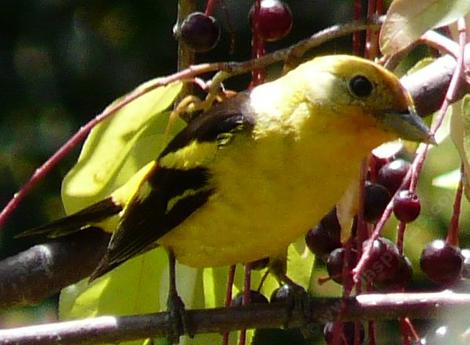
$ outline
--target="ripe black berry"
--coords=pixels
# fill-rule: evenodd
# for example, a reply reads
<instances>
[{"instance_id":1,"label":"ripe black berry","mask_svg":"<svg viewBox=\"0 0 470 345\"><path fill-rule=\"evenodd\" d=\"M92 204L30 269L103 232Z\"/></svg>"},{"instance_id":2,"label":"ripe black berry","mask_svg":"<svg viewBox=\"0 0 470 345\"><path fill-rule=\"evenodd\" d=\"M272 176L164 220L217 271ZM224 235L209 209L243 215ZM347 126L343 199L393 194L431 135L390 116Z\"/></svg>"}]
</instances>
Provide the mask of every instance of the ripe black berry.
<instances>
[{"instance_id":1,"label":"ripe black berry","mask_svg":"<svg viewBox=\"0 0 470 345\"><path fill-rule=\"evenodd\" d=\"M343 271L346 249L344 248L338 248L333 251L330 254L327 261L327 270L330 276L333 280L339 284L343 284ZM350 249L347 263L348 265L348 272L350 272L355 266L357 259L357 251L354 249Z\"/></svg>"},{"instance_id":2,"label":"ripe black berry","mask_svg":"<svg viewBox=\"0 0 470 345\"><path fill-rule=\"evenodd\" d=\"M399 278L395 278L400 270L402 262L402 258L395 244L386 238L381 237L373 242L372 250L370 253L370 257L366 269L363 274L365 279L374 283L374 285L381 286L389 285L391 282ZM363 243L363 250L368 247L369 240Z\"/></svg>"},{"instance_id":3,"label":"ripe black berry","mask_svg":"<svg viewBox=\"0 0 470 345\"><path fill-rule=\"evenodd\" d=\"M256 20L256 24L258 25L258 33L264 41L276 41L281 39L287 35L290 31L293 23L292 12L287 4L279 0L262 0L259 12L257 18L254 18L254 5L250 11L250 21L253 26L253 20Z\"/></svg>"},{"instance_id":4,"label":"ripe black berry","mask_svg":"<svg viewBox=\"0 0 470 345\"><path fill-rule=\"evenodd\" d=\"M280 287L274 290L271 295L270 300L271 303L281 302L285 302L291 300L295 298L295 292L291 286L287 284L285 284Z\"/></svg>"},{"instance_id":5,"label":"ripe black berry","mask_svg":"<svg viewBox=\"0 0 470 345\"><path fill-rule=\"evenodd\" d=\"M353 345L354 341L355 329L354 322L343 322L343 333L341 337L340 345ZM328 322L324 327L323 333L325 341L329 345L333 344L334 334L335 331L334 322ZM359 323L360 340L360 344L363 344L365 335L364 327Z\"/></svg>"},{"instance_id":6,"label":"ripe black berry","mask_svg":"<svg viewBox=\"0 0 470 345\"><path fill-rule=\"evenodd\" d=\"M255 290L250 290L250 291L251 304L265 304L269 303L268 299L262 294L259 292ZM242 304L243 296L243 292L240 292L232 299L231 306L241 306Z\"/></svg>"},{"instance_id":7,"label":"ripe black berry","mask_svg":"<svg viewBox=\"0 0 470 345\"><path fill-rule=\"evenodd\" d=\"M419 216L421 208L420 202L419 198L417 194L408 190L402 190L397 195L394 200L394 206L393 211L397 219L403 222L408 223L413 221Z\"/></svg>"},{"instance_id":8,"label":"ripe black berry","mask_svg":"<svg viewBox=\"0 0 470 345\"><path fill-rule=\"evenodd\" d=\"M405 256L401 256L399 260L399 265L398 269L394 275L390 276L384 275L381 281L376 281L374 284L375 287L382 290L393 291L399 289L404 288L408 285L412 278L412 274L413 272L411 263L409 259Z\"/></svg>"},{"instance_id":9,"label":"ripe black berry","mask_svg":"<svg viewBox=\"0 0 470 345\"><path fill-rule=\"evenodd\" d=\"M381 215L389 202L390 202L391 198L390 194L387 189L383 186L379 184L374 183L366 182L365 188L364 201L364 219L368 222L372 223L378 220Z\"/></svg>"},{"instance_id":10,"label":"ripe black berry","mask_svg":"<svg viewBox=\"0 0 470 345\"><path fill-rule=\"evenodd\" d=\"M341 229L336 213L336 208L326 215L316 227L308 231L305 237L305 240L308 247L315 255L325 260L331 251L337 248L341 247L340 235Z\"/></svg>"},{"instance_id":11,"label":"ripe black berry","mask_svg":"<svg viewBox=\"0 0 470 345\"><path fill-rule=\"evenodd\" d=\"M462 270L464 259L460 251L460 249L441 240L435 240L427 245L423 251L420 258L420 265L422 270L430 280L439 285L445 286L454 283L460 278Z\"/></svg>"},{"instance_id":12,"label":"ripe black berry","mask_svg":"<svg viewBox=\"0 0 470 345\"><path fill-rule=\"evenodd\" d=\"M379 170L377 182L382 185L386 187L392 195L397 191L410 167L410 163L402 159L397 159L385 165Z\"/></svg>"},{"instance_id":13,"label":"ripe black berry","mask_svg":"<svg viewBox=\"0 0 470 345\"><path fill-rule=\"evenodd\" d=\"M205 52L214 48L218 42L220 37L220 28L214 17L208 16L201 12L193 12L181 23L181 39L186 43L188 47L196 52Z\"/></svg>"}]
</instances>

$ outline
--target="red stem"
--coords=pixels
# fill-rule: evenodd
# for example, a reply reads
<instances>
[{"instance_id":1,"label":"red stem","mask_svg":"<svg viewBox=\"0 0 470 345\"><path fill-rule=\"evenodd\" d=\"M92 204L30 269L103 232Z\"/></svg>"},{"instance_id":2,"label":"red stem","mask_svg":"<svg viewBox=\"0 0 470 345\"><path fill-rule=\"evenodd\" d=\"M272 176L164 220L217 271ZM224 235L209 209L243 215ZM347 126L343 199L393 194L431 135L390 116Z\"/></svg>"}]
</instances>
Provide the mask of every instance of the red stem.
<instances>
[{"instance_id":1,"label":"red stem","mask_svg":"<svg viewBox=\"0 0 470 345\"><path fill-rule=\"evenodd\" d=\"M400 318L400 326L402 337L402 345L410 345L410 343L409 330L404 318Z\"/></svg>"},{"instance_id":2,"label":"red stem","mask_svg":"<svg viewBox=\"0 0 470 345\"><path fill-rule=\"evenodd\" d=\"M368 324L368 333L369 345L376 345L376 328L375 321L369 321Z\"/></svg>"},{"instance_id":3,"label":"red stem","mask_svg":"<svg viewBox=\"0 0 470 345\"><path fill-rule=\"evenodd\" d=\"M249 263L245 264L244 284L244 288L242 301L242 305L247 305L251 303L251 263ZM246 343L246 329L240 330L239 345L245 345Z\"/></svg>"},{"instance_id":4,"label":"red stem","mask_svg":"<svg viewBox=\"0 0 470 345\"><path fill-rule=\"evenodd\" d=\"M360 335L361 322L359 321L355 321L354 324L354 345L361 345L361 333Z\"/></svg>"},{"instance_id":5,"label":"red stem","mask_svg":"<svg viewBox=\"0 0 470 345\"><path fill-rule=\"evenodd\" d=\"M406 228L406 223L404 222L399 222L397 229L397 240L396 242L399 253L403 255L404 245L404 236Z\"/></svg>"},{"instance_id":6,"label":"red stem","mask_svg":"<svg viewBox=\"0 0 470 345\"><path fill-rule=\"evenodd\" d=\"M373 59L377 56L378 30L375 29L373 30L369 28L366 30L365 51L364 56L369 59ZM377 8L376 0L369 0L368 3L367 14L367 18L370 18L376 14L376 6Z\"/></svg>"},{"instance_id":7,"label":"red stem","mask_svg":"<svg viewBox=\"0 0 470 345\"><path fill-rule=\"evenodd\" d=\"M209 16L213 16L214 10L217 3L217 0L207 0L206 8L205 13L205 15Z\"/></svg>"},{"instance_id":8,"label":"red stem","mask_svg":"<svg viewBox=\"0 0 470 345\"><path fill-rule=\"evenodd\" d=\"M352 36L352 50L353 54L358 56L361 55L361 33L359 32L354 32ZM356 20L360 20L362 16L362 5L361 0L354 0L353 15L353 19Z\"/></svg>"},{"instance_id":9,"label":"red stem","mask_svg":"<svg viewBox=\"0 0 470 345\"><path fill-rule=\"evenodd\" d=\"M265 47L264 42L259 33L259 21L258 21L261 4L261 0L256 0L254 9L253 18L251 23L252 37L252 58L257 58L262 57L265 53ZM265 78L265 69L254 69L252 72L252 80L250 84L250 89L264 82Z\"/></svg>"},{"instance_id":10,"label":"red stem","mask_svg":"<svg viewBox=\"0 0 470 345\"><path fill-rule=\"evenodd\" d=\"M229 269L227 280L225 304L225 308L231 305L232 300L232 296L234 281L235 273L236 269L236 265L232 265ZM230 332L224 332L223 337L222 345L228 345L229 343L229 338Z\"/></svg>"},{"instance_id":11,"label":"red stem","mask_svg":"<svg viewBox=\"0 0 470 345\"><path fill-rule=\"evenodd\" d=\"M446 242L450 244L455 246L459 246L459 232L460 228L459 225L459 221L461 210L461 202L463 191L463 164L461 167L461 176L456 193L453 208L453 212L451 220L449 224L448 232Z\"/></svg>"}]
</instances>

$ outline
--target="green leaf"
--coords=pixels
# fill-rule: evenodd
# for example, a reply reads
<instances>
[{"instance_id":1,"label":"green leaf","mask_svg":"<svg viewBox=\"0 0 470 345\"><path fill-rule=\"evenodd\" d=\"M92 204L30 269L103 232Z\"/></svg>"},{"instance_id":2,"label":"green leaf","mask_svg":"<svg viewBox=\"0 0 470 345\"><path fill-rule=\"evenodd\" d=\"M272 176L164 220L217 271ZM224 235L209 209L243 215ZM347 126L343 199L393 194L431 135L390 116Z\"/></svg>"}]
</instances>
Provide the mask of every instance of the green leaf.
<instances>
[{"instance_id":1,"label":"green leaf","mask_svg":"<svg viewBox=\"0 0 470 345\"><path fill-rule=\"evenodd\" d=\"M404 49L414 42L429 29L449 24L464 16L470 12L470 1L466 0L394 0L390 6L380 33L379 41L381 50L384 55L392 55Z\"/></svg>"},{"instance_id":2,"label":"green leaf","mask_svg":"<svg viewBox=\"0 0 470 345\"><path fill-rule=\"evenodd\" d=\"M164 111L174 102L182 87L182 82L176 82L166 86L156 88L133 101L99 124L92 130L83 147L77 162L64 179L62 187L62 198L66 212L71 213L80 209L109 195L119 186L125 183L136 171L150 161L156 158L170 137L165 133L168 123L169 113ZM139 86L136 91L156 83L160 79L154 79ZM170 134L182 128L183 121L178 119ZM109 106L114 105L122 99L118 99Z\"/></svg>"},{"instance_id":3,"label":"green leaf","mask_svg":"<svg viewBox=\"0 0 470 345\"><path fill-rule=\"evenodd\" d=\"M451 122L451 137L458 151L461 158L464 169L464 178L463 176L464 192L466 197L470 202L470 183L469 179L470 165L470 95L466 95L461 101L454 104L453 107L453 112Z\"/></svg>"},{"instance_id":4,"label":"green leaf","mask_svg":"<svg viewBox=\"0 0 470 345\"><path fill-rule=\"evenodd\" d=\"M446 173L440 175L436 177L432 180L432 185L438 187L446 189L456 190L460 180L461 176L460 168L457 169L453 170L452 170Z\"/></svg>"}]
</instances>

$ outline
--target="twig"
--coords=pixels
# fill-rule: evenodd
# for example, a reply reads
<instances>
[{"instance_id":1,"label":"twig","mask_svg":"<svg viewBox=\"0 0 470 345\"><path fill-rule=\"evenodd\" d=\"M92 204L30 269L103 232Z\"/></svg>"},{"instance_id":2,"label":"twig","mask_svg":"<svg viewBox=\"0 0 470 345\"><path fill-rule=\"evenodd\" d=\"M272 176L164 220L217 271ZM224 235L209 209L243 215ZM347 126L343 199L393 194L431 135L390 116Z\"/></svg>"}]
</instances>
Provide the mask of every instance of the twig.
<instances>
[{"instance_id":1,"label":"twig","mask_svg":"<svg viewBox=\"0 0 470 345\"><path fill-rule=\"evenodd\" d=\"M311 315L309 322L325 323L336 319L339 304L346 303L347 308L342 320L385 320L396 319L400 317L423 318L427 319L441 317L448 313L466 312L470 306L470 294L458 294L448 291L435 293L413 293L369 294L352 297L346 300L339 298L312 298L305 304L308 308L302 311L294 310L289 313L288 303L258 304L237 307L200 310L188 310L186 314L195 334L206 333L220 333L247 328L278 328L285 325L285 319L289 320L289 328L301 327L305 315ZM25 345L73 344L91 344L120 342L167 335L171 327L169 316L167 312L133 316L115 317L105 316L89 319L55 323L4 330L0 330L0 345L20 344Z\"/></svg>"}]
</instances>

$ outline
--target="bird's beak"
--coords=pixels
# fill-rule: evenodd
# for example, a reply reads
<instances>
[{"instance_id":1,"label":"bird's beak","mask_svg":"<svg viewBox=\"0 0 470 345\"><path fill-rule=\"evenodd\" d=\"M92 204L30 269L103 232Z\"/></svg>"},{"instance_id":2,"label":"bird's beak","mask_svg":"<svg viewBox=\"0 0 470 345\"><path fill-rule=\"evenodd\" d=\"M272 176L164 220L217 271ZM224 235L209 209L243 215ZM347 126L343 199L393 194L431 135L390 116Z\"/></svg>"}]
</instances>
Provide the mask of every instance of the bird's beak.
<instances>
[{"instance_id":1,"label":"bird's beak","mask_svg":"<svg viewBox=\"0 0 470 345\"><path fill-rule=\"evenodd\" d=\"M382 113L380 117L380 121L386 130L393 132L403 139L411 141L428 143L431 144L436 144L435 140L428 127L418 115L413 107L409 107L407 111L401 112L394 112L394 111Z\"/></svg>"}]
</instances>

